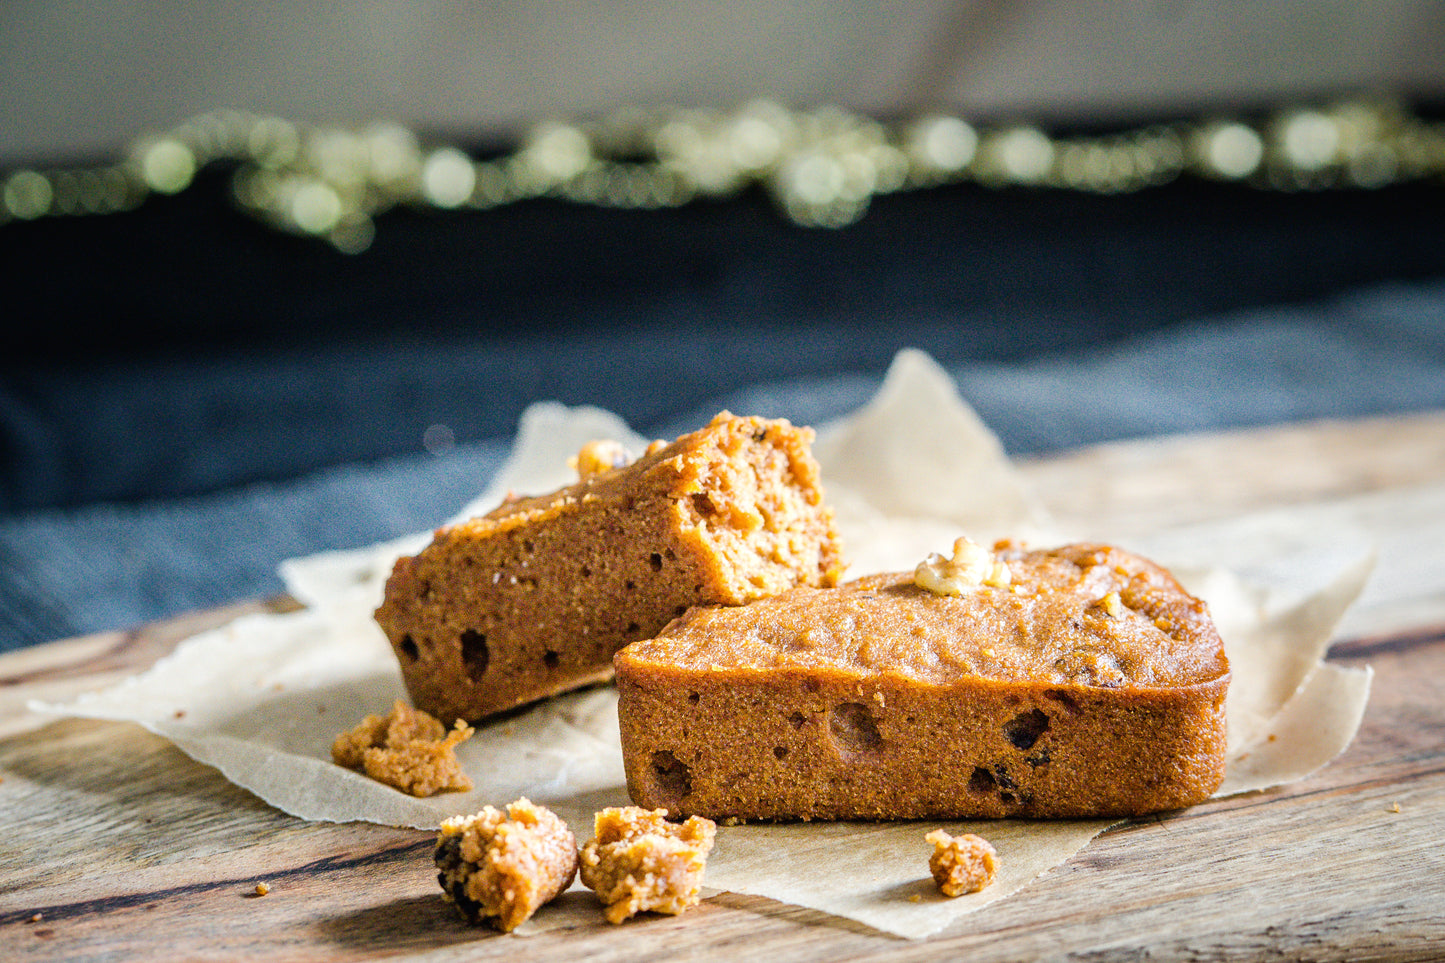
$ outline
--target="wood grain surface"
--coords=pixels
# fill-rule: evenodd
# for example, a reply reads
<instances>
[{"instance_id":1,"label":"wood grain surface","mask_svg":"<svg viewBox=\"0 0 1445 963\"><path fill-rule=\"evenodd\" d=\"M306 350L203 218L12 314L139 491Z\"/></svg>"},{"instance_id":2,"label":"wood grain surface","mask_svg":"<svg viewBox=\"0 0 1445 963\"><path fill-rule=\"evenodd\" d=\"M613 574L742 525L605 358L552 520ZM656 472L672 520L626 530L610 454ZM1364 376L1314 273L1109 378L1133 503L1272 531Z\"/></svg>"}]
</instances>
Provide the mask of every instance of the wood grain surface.
<instances>
[{"instance_id":1,"label":"wood grain surface","mask_svg":"<svg viewBox=\"0 0 1445 963\"><path fill-rule=\"evenodd\" d=\"M896 939L845 921L760 898L720 894L682 917L645 917L616 928L591 914L540 913L531 936L503 936L466 926L440 896L430 858L432 834L355 824L311 824L280 813L135 725L41 717L25 711L25 700L66 698L140 670L185 637L259 606L200 613L143 629L60 642L0 658L0 960L190 960L511 959L1026 960L1184 959L1445 960L1445 617L1445 566L1409 588L1416 611L1441 615L1386 635L1345 639L1331 649L1334 661L1375 669L1371 701L1355 743L1317 776L1280 790L1237 797L1121 825L1016 895L921 943ZM1396 419L1290 426L1255 432L1108 445L1024 465L1027 476L1060 519L1147 527L1164 518L1198 521L1305 503L1316 504L1445 481L1445 414ZM1392 524L1417 526L1407 513Z\"/></svg>"}]
</instances>

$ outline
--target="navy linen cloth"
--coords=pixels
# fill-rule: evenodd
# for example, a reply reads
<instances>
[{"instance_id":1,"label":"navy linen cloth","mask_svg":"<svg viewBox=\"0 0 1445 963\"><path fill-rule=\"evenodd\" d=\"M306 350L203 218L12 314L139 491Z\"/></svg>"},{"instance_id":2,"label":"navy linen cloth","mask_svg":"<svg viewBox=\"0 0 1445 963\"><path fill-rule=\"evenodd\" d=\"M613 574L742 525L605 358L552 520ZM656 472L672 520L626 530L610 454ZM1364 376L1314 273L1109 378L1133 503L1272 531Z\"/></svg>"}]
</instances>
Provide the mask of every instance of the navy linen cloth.
<instances>
[{"instance_id":1,"label":"navy linen cloth","mask_svg":"<svg viewBox=\"0 0 1445 963\"><path fill-rule=\"evenodd\" d=\"M790 227L757 195L665 212L603 211L543 200L471 216L396 212L381 220L373 249L352 258L249 222L226 208L223 172L207 170L194 189L121 216L0 224L0 289L13 292L0 359L0 650L108 629L280 591L279 560L430 529L482 490L509 450L517 417L529 401L553 399L614 409L645 435L666 438L697 427L722 408L819 425L868 400L898 348L928 350L1013 454L1038 454L1111 439L1445 407L1445 265L1439 184L1402 185L1377 191L1272 192L1189 181L1121 197L960 187L882 197L858 224L833 232Z\"/></svg>"},{"instance_id":2,"label":"navy linen cloth","mask_svg":"<svg viewBox=\"0 0 1445 963\"><path fill-rule=\"evenodd\" d=\"M1080 350L1018 362L972 363L951 367L962 393L1014 453L1037 453L1111 439L1252 425L1325 416L1356 416L1445 406L1445 284L1377 288L1311 306L1241 312L1141 335L1095 350ZM332 468L289 479L169 500L34 511L0 520L0 641L9 648L78 633L125 627L184 611L280 591L274 567L282 559L326 549L352 547L435 526L481 490L507 453L511 438L499 437L455 446L449 451ZM881 370L862 374L801 377L748 386L642 426L666 437L696 427L721 408L820 424L865 402L881 381Z\"/></svg>"}]
</instances>

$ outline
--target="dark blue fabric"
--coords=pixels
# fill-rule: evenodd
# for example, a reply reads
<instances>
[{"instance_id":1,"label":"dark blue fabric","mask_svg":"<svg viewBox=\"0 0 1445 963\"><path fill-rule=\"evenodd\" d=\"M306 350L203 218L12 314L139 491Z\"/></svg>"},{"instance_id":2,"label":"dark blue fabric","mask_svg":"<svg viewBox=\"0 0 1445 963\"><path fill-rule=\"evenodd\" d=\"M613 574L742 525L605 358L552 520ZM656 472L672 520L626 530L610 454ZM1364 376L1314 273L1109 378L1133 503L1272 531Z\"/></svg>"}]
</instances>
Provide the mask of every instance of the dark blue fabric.
<instances>
[{"instance_id":1,"label":"dark blue fabric","mask_svg":"<svg viewBox=\"0 0 1445 963\"><path fill-rule=\"evenodd\" d=\"M1344 417L1445 407L1445 282L1374 286L1313 304L1235 311L1013 360L977 360L948 364L963 393L1014 453L1042 452L1112 439L1253 425L1325 416ZM496 435L439 453L365 462L197 495L20 512L0 519L0 647L8 648L77 633L124 627L186 610L275 592L281 587L273 569L284 558L326 549L351 547L430 528L482 489L508 450L509 438ZM648 401L636 426L663 437L694 428L721 407L817 424L847 412L875 391L893 348L912 343L947 359L951 323L922 318L881 332L846 325L797 330L775 339L755 330L678 335L695 349L679 353L676 378L688 391L634 385ZM546 385L527 371L561 371L601 364L608 376L626 380L659 346L632 343L615 332L600 332L553 347L533 343L417 346L411 354L383 353L386 377L378 378L365 351L319 349L303 364L286 361L259 376L253 363L197 367L194 385L227 385L228 405L275 404L278 385L293 385L297 405L327 404L337 419L364 417L408 393L411 385L448 377L464 399L472 382ZM107 385L98 366L91 399L121 409L138 390L129 375ZM198 411L191 416L224 429L225 411ZM237 451L268 445L266 437L236 437ZM727 388L740 371L759 374L751 386ZM520 395L497 402L507 412L536 397ZM137 415L132 407L117 421L116 432ZM76 417L98 410L77 402ZM387 385L380 400L371 393L378 381ZM463 424L464 410L442 414ZM606 401L574 394L568 402ZM178 465L192 455L175 451Z\"/></svg>"},{"instance_id":2,"label":"dark blue fabric","mask_svg":"<svg viewBox=\"0 0 1445 963\"><path fill-rule=\"evenodd\" d=\"M1189 180L1129 195L952 187L880 197L859 223L838 231L791 227L757 193L665 211L612 211L541 200L469 215L398 210L381 218L374 247L355 257L269 230L227 209L224 171L207 171L193 190L103 219L57 218L0 225L0 290L7 292L0 366L0 513L201 495L253 481L285 481L322 468L417 453L429 425L446 424L464 444L507 434L526 402L541 397L598 403L646 427L753 384L802 378L876 374L899 347L916 344L949 366L1032 362L1256 308L1315 302L1370 284L1445 278L1445 246L1437 243L1443 197L1438 183L1403 184L1375 191L1282 192ZM1015 440L1021 446L1050 444L1047 429L1030 428Z\"/></svg>"},{"instance_id":3,"label":"dark blue fabric","mask_svg":"<svg viewBox=\"0 0 1445 963\"><path fill-rule=\"evenodd\" d=\"M481 490L503 457L520 411L540 398L603 405L658 438L694 428L722 407L819 424L865 401L898 348L922 347L955 375L962 391L1013 453L1038 453L1115 438L1445 406L1445 245L1436 243L1445 195L1434 181L1371 190L1275 191L1190 179L1124 196L958 186L879 197L860 222L840 231L792 227L756 192L668 211L603 210L543 199L465 215L399 209L379 219L374 247L355 257L250 222L229 207L226 169L205 169L192 189L121 215L0 224L0 495L0 649L111 627L276 591L279 559L428 529ZM423 440L439 436L457 445L430 455Z\"/></svg>"}]
</instances>

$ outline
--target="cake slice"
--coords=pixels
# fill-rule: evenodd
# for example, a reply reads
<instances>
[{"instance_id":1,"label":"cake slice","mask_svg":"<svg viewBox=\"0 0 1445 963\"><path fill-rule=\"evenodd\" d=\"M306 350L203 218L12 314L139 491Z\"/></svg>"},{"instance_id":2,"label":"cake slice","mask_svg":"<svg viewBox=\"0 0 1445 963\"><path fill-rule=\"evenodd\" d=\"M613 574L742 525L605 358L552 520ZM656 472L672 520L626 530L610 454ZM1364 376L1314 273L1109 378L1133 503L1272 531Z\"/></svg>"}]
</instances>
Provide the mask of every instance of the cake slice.
<instances>
[{"instance_id":1,"label":"cake slice","mask_svg":"<svg viewBox=\"0 0 1445 963\"><path fill-rule=\"evenodd\" d=\"M1114 547L1084 544L1037 552L1000 542L992 552L961 540L953 561L933 557L916 572L865 577L834 589L800 588L738 608L695 608L651 639L633 644L616 656L620 727L629 791L637 805L712 818L821 819L1125 816L1185 806L1207 799L1223 778L1228 667L1221 641L1203 602L1187 594L1164 568Z\"/></svg>"},{"instance_id":2,"label":"cake slice","mask_svg":"<svg viewBox=\"0 0 1445 963\"><path fill-rule=\"evenodd\" d=\"M832 515L823 502L809 428L723 412L703 429L652 449L630 465L602 445L589 446L579 458L580 482L548 495L510 500L485 516L437 530L433 542L416 556L398 559L375 617L392 643L413 703L438 718L476 720L611 676L613 653L632 641L648 638L693 605L736 605L801 585L833 585L842 565Z\"/></svg>"}]
</instances>

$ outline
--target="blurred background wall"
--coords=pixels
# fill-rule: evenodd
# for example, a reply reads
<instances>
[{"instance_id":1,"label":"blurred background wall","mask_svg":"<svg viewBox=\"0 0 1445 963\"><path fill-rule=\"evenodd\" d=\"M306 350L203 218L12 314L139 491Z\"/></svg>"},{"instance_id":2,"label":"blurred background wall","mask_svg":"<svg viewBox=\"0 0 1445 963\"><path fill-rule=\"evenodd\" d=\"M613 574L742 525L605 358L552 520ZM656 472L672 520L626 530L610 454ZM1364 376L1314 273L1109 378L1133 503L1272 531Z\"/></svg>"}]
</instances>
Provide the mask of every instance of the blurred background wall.
<instances>
[{"instance_id":1,"label":"blurred background wall","mask_svg":"<svg viewBox=\"0 0 1445 963\"><path fill-rule=\"evenodd\" d=\"M572 0L347 0L312 4L134 0L6 0L0 17L0 159L104 153L146 130L163 129L198 111L232 106L301 120L351 123L389 117L449 138L494 135L549 116L589 116L632 104L730 107L759 95L799 107L830 103L885 116L944 106L979 117L1024 114L1040 119L1108 121L1217 107L1269 105L1285 99L1358 91L1435 96L1445 91L1445 5L1433 0L1289 0L1285 2L1158 0L880 0L848 4L827 0L749 0L690 4L659 0L589 3Z\"/></svg>"}]
</instances>

